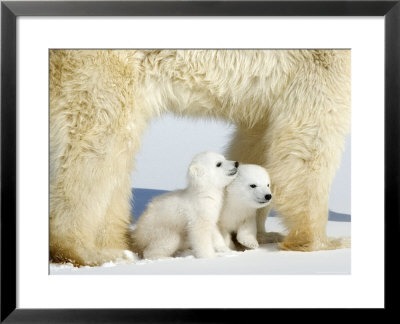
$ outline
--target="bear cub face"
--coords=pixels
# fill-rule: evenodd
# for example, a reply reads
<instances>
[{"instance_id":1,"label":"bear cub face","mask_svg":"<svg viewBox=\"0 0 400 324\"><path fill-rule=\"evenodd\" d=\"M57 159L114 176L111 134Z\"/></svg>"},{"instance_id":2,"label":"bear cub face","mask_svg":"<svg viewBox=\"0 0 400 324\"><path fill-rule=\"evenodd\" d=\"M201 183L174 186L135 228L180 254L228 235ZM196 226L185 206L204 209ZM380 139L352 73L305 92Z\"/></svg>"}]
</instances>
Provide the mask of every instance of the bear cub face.
<instances>
[{"instance_id":1,"label":"bear cub face","mask_svg":"<svg viewBox=\"0 0 400 324\"><path fill-rule=\"evenodd\" d=\"M196 155L193 159L189 167L188 174L189 182L193 185L221 189L231 183L236 178L239 163L235 161L226 160L223 155L213 152L204 152Z\"/></svg>"},{"instance_id":2,"label":"bear cub face","mask_svg":"<svg viewBox=\"0 0 400 324\"><path fill-rule=\"evenodd\" d=\"M240 165L236 179L227 187L227 192L229 197L234 197L239 200L240 203L256 209L264 207L270 203L272 198L270 184L270 178L268 173L265 168L257 165L246 164L244 165Z\"/></svg>"}]
</instances>

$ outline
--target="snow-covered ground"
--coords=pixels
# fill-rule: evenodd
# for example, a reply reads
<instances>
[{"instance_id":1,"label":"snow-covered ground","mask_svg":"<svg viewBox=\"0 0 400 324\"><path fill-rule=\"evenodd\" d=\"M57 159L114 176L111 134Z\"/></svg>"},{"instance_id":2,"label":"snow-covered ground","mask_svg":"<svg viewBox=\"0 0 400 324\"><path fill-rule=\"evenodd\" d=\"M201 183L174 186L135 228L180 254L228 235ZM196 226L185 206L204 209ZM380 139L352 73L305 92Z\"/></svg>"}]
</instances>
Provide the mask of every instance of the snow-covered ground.
<instances>
[{"instance_id":1,"label":"snow-covered ground","mask_svg":"<svg viewBox=\"0 0 400 324\"><path fill-rule=\"evenodd\" d=\"M153 261L139 259L136 255L136 259L128 264L121 262L110 262L98 267L85 267L77 268L69 264L50 264L50 275L149 275L153 274L158 275L172 274L176 275L193 274L197 275L204 274L219 274L223 275L254 274L262 275L271 274L350 274L351 268L351 249L344 249L328 251L302 252L282 251L277 248L277 244L265 244L254 250L248 250L243 252L235 251L217 255L217 257L210 259L195 259L189 250L176 257ZM351 222L329 220L327 228L328 235L334 237L349 237L351 230ZM267 231L284 232L284 228L280 225L279 217L269 217L266 223Z\"/></svg>"}]
</instances>

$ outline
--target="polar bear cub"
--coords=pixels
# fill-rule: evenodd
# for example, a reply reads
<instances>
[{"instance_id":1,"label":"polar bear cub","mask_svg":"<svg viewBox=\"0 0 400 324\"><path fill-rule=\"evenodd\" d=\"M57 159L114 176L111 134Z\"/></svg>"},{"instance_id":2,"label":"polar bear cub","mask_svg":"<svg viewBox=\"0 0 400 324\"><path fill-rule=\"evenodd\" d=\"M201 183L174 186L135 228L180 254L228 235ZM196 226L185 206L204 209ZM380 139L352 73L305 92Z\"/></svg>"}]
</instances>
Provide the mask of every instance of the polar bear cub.
<instances>
[{"instance_id":1,"label":"polar bear cub","mask_svg":"<svg viewBox=\"0 0 400 324\"><path fill-rule=\"evenodd\" d=\"M226 192L224 204L218 224L222 235L226 244L229 248L234 249L234 244L232 241L232 234L236 233L236 238L239 243L248 248L253 249L258 248L257 235L256 210L266 206L270 203L272 197L270 186L270 178L266 169L258 165L247 164L239 166L238 174L234 181L226 188Z\"/></svg>"},{"instance_id":2,"label":"polar bear cub","mask_svg":"<svg viewBox=\"0 0 400 324\"><path fill-rule=\"evenodd\" d=\"M239 163L234 161L227 161L223 155L212 152L204 152L195 156L190 164L187 175L189 183L185 189L173 191L159 196L149 203L148 207L140 217L132 234L133 250L147 259L156 259L172 256L177 250L192 248L196 257L203 258L215 256L215 251L225 253L228 249L218 229L217 223L223 202L224 188L233 181L236 176Z\"/></svg>"}]
</instances>

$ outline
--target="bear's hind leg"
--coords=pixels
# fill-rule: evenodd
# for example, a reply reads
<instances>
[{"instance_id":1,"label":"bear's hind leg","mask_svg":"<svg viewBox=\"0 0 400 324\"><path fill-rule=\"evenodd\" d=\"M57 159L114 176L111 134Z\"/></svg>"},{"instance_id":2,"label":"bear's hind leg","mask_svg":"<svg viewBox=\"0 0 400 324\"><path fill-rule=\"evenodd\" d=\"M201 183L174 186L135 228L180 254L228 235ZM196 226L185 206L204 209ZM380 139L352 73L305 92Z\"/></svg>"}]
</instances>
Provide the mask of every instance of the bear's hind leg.
<instances>
[{"instance_id":1,"label":"bear's hind leg","mask_svg":"<svg viewBox=\"0 0 400 324\"><path fill-rule=\"evenodd\" d=\"M162 237L154 238L144 250L143 253L143 259L150 259L154 260L155 259L166 258L170 257L180 248L181 244L181 238L180 234L176 232L168 231Z\"/></svg>"}]
</instances>

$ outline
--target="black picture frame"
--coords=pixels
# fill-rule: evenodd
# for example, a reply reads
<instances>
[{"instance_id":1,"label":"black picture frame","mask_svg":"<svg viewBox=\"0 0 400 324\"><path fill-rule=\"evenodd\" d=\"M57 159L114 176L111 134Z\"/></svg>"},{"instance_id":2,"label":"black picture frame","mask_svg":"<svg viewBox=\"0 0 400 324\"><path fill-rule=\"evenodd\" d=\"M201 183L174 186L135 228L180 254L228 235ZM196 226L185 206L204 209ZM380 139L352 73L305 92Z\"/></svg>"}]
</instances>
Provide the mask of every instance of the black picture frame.
<instances>
[{"instance_id":1,"label":"black picture frame","mask_svg":"<svg viewBox=\"0 0 400 324\"><path fill-rule=\"evenodd\" d=\"M396 308L396 301L391 292L395 290L399 282L396 268L388 265L397 254L395 240L399 234L400 197L399 192L400 175L399 171L400 155L399 135L400 117L400 0L392 1L262 1L89 1L37 1L24 2L2 1L1 6L1 322L10 323L58 323L119 322L170 322L185 323L238 321L243 312L252 312L248 318L255 318L265 314L258 314L266 310L240 310L216 309L212 310L164 309L20 309L16 307L17 294L16 289L16 200L17 182L16 165L17 161L16 86L16 19L20 16L384 16L385 24L385 177L385 310Z\"/></svg>"}]
</instances>

